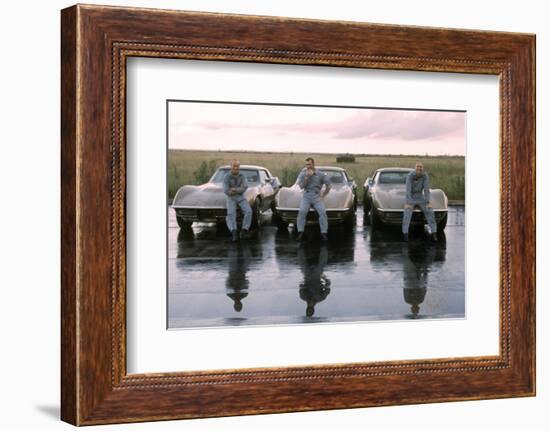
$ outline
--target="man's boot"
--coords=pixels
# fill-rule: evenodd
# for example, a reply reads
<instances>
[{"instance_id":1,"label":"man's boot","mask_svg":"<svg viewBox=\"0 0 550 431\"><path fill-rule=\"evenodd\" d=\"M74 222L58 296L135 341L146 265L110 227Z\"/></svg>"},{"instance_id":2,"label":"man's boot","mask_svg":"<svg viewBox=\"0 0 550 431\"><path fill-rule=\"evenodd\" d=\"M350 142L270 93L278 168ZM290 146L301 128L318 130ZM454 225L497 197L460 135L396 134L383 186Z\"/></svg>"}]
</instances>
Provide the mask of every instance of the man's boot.
<instances>
[{"instance_id":1,"label":"man's boot","mask_svg":"<svg viewBox=\"0 0 550 431\"><path fill-rule=\"evenodd\" d=\"M231 232L232 236L232 240L233 242L237 242L238 240L238 234L237 230L234 230Z\"/></svg>"}]
</instances>

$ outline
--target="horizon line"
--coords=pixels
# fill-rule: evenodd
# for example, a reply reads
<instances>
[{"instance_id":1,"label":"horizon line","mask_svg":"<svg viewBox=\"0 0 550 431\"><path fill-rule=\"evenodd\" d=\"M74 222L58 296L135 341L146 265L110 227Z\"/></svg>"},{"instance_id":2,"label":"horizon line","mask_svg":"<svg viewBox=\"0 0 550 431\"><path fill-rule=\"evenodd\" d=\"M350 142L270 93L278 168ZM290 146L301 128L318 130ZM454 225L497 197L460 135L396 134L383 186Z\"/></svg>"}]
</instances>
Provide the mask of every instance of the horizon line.
<instances>
[{"instance_id":1,"label":"horizon line","mask_svg":"<svg viewBox=\"0 0 550 431\"><path fill-rule=\"evenodd\" d=\"M344 155L349 154L358 157L418 157L422 158L451 157L457 157L465 158L465 155L455 154L441 154L437 155L421 154L406 154L378 153L374 154L370 153L356 153L344 152L340 153L328 152L324 153L320 152L283 151L271 151L249 150L243 150L239 149L235 150L223 150L219 149L215 150L195 149L173 148L168 148L168 151L206 152L233 153L244 153L267 154L285 154L308 155Z\"/></svg>"}]
</instances>

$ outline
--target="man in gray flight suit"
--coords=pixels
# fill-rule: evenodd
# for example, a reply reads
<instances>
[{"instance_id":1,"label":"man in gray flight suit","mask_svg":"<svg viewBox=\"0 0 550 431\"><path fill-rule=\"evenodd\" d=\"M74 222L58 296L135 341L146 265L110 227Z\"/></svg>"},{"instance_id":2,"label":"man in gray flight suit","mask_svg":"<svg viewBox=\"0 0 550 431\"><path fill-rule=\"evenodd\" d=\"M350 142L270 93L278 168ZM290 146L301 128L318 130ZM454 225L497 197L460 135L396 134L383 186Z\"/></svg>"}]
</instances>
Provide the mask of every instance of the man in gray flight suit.
<instances>
[{"instance_id":1,"label":"man in gray flight suit","mask_svg":"<svg viewBox=\"0 0 550 431\"><path fill-rule=\"evenodd\" d=\"M226 224L232 235L232 239L234 242L238 240L236 215L237 217L237 205L241 208L244 217L243 218L241 236L244 240L250 238L249 230L252 219L252 210L244 194L248 188L248 184L245 175L240 172L240 162L234 159L231 163L231 170L225 176L223 180L223 190L226 196L226 205L227 209Z\"/></svg>"},{"instance_id":2,"label":"man in gray flight suit","mask_svg":"<svg viewBox=\"0 0 550 431\"><path fill-rule=\"evenodd\" d=\"M422 211L428 223L433 241L437 241L437 227L434 212L430 201L429 178L428 174L424 171L423 164L418 161L415 166L415 171L410 172L406 178L406 200L403 217L402 226L402 230L405 241L408 241L408 231L414 208L419 207Z\"/></svg>"},{"instance_id":3,"label":"man in gray flight suit","mask_svg":"<svg viewBox=\"0 0 550 431\"><path fill-rule=\"evenodd\" d=\"M328 241L328 221L325 206L323 200L330 190L331 186L330 181L326 174L315 169L314 159L308 156L305 167L301 172L297 181L299 186L304 192L300 205L297 220L298 241L302 240L305 227L307 214L312 205L318 214L322 241ZM324 184L325 186L323 193L320 193Z\"/></svg>"}]
</instances>

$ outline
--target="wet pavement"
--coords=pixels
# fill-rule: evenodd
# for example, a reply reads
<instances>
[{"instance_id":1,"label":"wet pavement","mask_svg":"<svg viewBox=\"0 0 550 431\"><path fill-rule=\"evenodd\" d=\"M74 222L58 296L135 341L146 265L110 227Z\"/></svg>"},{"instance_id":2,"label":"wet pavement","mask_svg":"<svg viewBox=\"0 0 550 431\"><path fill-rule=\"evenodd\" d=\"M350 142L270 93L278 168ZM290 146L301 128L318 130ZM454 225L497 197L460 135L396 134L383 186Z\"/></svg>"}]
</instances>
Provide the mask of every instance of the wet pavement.
<instances>
[{"instance_id":1,"label":"wet pavement","mask_svg":"<svg viewBox=\"0 0 550 431\"><path fill-rule=\"evenodd\" d=\"M329 241L325 244L320 241L317 226L307 231L308 241L304 243L295 242L291 228L281 230L271 224L271 214L263 215L262 226L253 239L234 244L230 242L228 233L208 224L194 224L192 228L179 230L173 210L169 208L168 249L168 328L175 328L286 324L439 318L463 318L465 313L465 247L464 206L450 207L447 227L436 243L430 242L422 230L411 233L409 243L402 242L399 229L376 231L363 224L362 207L357 210L357 225L351 233L337 227L329 229Z\"/></svg>"}]
</instances>

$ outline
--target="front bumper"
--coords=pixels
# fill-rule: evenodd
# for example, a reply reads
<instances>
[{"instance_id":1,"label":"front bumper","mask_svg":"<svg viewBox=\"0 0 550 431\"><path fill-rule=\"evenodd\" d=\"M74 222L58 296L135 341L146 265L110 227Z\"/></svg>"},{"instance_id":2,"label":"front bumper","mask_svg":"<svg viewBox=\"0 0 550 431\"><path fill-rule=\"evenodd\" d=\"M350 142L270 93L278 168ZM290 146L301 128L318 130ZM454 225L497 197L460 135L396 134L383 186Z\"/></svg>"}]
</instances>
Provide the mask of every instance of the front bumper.
<instances>
[{"instance_id":1,"label":"front bumper","mask_svg":"<svg viewBox=\"0 0 550 431\"><path fill-rule=\"evenodd\" d=\"M391 225L400 225L402 224L404 209L377 209L377 211L379 218L383 223ZM422 212L419 208L414 208L411 220L411 224L426 224L427 222ZM433 209L436 223L438 223L444 219L448 212L448 209Z\"/></svg>"},{"instance_id":2,"label":"front bumper","mask_svg":"<svg viewBox=\"0 0 550 431\"><path fill-rule=\"evenodd\" d=\"M222 207L201 207L179 206L171 206L175 211L177 217L185 221L190 222L219 222L225 220L227 212L226 208Z\"/></svg>"},{"instance_id":3,"label":"front bumper","mask_svg":"<svg viewBox=\"0 0 550 431\"><path fill-rule=\"evenodd\" d=\"M353 212L353 208L348 208L328 209L327 207L326 212L329 225L330 224L336 224L343 223ZM299 210L296 208L286 208L276 207L276 211L280 218L287 223L296 223ZM318 214L314 208L310 208L306 218L306 224L311 225L318 224Z\"/></svg>"}]
</instances>

